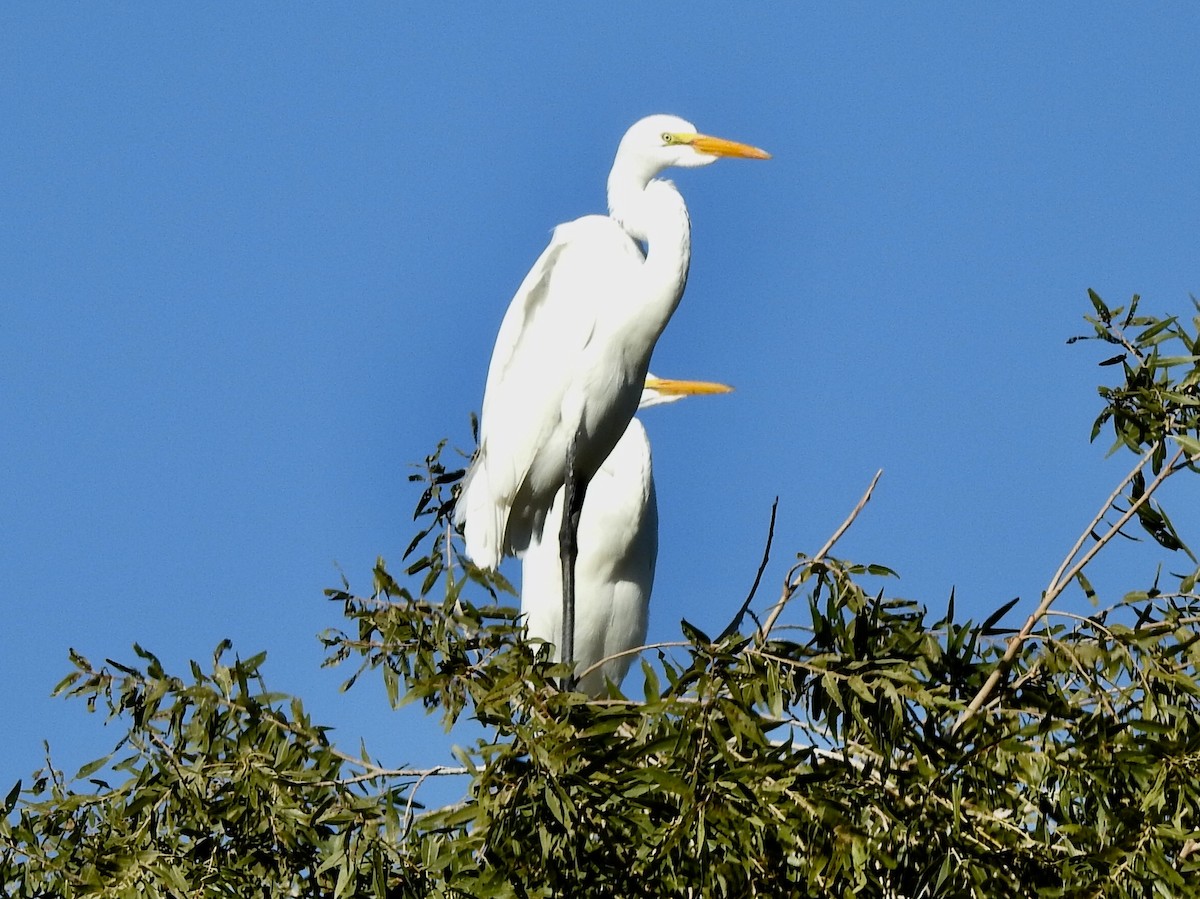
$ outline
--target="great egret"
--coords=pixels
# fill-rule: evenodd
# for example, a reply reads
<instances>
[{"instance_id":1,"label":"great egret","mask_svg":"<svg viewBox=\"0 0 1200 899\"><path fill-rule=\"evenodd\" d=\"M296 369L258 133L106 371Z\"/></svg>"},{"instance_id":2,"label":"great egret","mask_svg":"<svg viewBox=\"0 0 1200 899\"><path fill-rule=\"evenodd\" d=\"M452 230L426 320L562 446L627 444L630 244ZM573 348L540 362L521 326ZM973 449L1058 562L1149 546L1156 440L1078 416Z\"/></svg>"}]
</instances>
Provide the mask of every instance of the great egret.
<instances>
[{"instance_id":1,"label":"great egret","mask_svg":"<svg viewBox=\"0 0 1200 899\"><path fill-rule=\"evenodd\" d=\"M606 679L620 685L634 656L608 657L642 646L646 636L650 595L654 576L658 539L658 516L650 446L643 424L635 416L611 453L592 478L579 520L579 552L576 564L576 607L573 662L582 674L577 688L596 697L604 693ZM558 645L562 631L562 578L560 552L552 530L562 519L564 491L559 489L546 519L545 539L532 539L522 558L522 608L530 636ZM671 402L689 395L725 393L733 388L712 382L665 380L648 374L638 409Z\"/></svg>"},{"instance_id":2,"label":"great egret","mask_svg":"<svg viewBox=\"0 0 1200 899\"><path fill-rule=\"evenodd\" d=\"M556 227L549 244L517 290L500 327L487 376L477 454L464 479L454 518L463 527L467 552L479 567L495 569L503 555L523 552L533 536L541 536L546 514L559 487L566 487L567 512L559 535L564 547L564 620L570 623L575 528L587 482L612 450L636 411L652 350L682 296L690 260L690 225L685 204L672 183L654 177L666 168L707 166L721 156L766 159L770 155L754 147L697 133L693 125L675 116L654 115L635 123L621 140L607 183L609 216L590 215ZM567 627L562 646L564 658L570 659L572 628Z\"/></svg>"}]
</instances>

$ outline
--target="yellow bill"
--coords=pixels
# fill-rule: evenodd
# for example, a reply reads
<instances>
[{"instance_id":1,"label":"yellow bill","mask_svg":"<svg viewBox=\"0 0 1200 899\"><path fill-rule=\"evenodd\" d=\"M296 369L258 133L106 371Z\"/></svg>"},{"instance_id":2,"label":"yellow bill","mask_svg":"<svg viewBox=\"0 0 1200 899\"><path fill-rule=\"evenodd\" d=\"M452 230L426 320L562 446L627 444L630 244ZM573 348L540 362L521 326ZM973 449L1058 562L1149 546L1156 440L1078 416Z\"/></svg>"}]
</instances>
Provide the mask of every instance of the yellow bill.
<instances>
[{"instance_id":1,"label":"yellow bill","mask_svg":"<svg viewBox=\"0 0 1200 899\"><path fill-rule=\"evenodd\" d=\"M680 135L681 142L689 144L698 152L719 157L728 157L754 159L770 159L771 155L764 150L742 143L702 134Z\"/></svg>"},{"instance_id":2,"label":"yellow bill","mask_svg":"<svg viewBox=\"0 0 1200 899\"><path fill-rule=\"evenodd\" d=\"M721 383L713 382L659 378L653 375L648 375L645 382L645 389L653 390L665 395L678 396L723 394L734 391L733 387Z\"/></svg>"}]
</instances>

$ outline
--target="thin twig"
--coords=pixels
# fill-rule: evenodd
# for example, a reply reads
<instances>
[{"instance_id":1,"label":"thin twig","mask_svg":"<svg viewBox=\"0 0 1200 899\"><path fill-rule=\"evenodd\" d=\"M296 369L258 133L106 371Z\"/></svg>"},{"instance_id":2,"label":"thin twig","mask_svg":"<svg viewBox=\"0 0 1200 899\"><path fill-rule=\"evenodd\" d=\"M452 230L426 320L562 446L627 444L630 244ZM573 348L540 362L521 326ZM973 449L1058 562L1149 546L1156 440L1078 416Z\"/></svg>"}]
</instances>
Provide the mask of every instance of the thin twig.
<instances>
[{"instance_id":1,"label":"thin twig","mask_svg":"<svg viewBox=\"0 0 1200 899\"><path fill-rule=\"evenodd\" d=\"M419 773L420 777L410 789L405 809L404 823L402 830L402 838L407 836L414 820L413 811L416 794L426 779L432 776L464 775L470 772L465 768L448 768L441 765L421 772L409 772L413 774Z\"/></svg>"},{"instance_id":2,"label":"thin twig","mask_svg":"<svg viewBox=\"0 0 1200 899\"><path fill-rule=\"evenodd\" d=\"M772 609L766 621L759 631L759 640L765 642L787 603L799 584L792 579L792 575L798 568L810 566L822 560L853 523L872 496L873 491L883 472L881 468L876 473L862 497L851 512L825 544L811 559L804 560L790 571L785 581L780 598Z\"/></svg>"},{"instance_id":3,"label":"thin twig","mask_svg":"<svg viewBox=\"0 0 1200 899\"><path fill-rule=\"evenodd\" d=\"M768 533L761 561L751 588L748 595L737 613L731 621L719 635L716 642L720 642L740 629L742 621L756 593L768 563L773 540L779 498L777 495L772 505Z\"/></svg>"},{"instance_id":4,"label":"thin twig","mask_svg":"<svg viewBox=\"0 0 1200 899\"><path fill-rule=\"evenodd\" d=\"M428 769L382 769L372 766L376 770L355 776L311 782L305 782L323 786L347 786L387 778L405 778L418 777L418 784L431 776L459 776L469 774L469 770L464 767L453 768L445 766L438 766ZM360 766L364 764L361 759L351 761ZM341 758L352 758L339 754Z\"/></svg>"},{"instance_id":5,"label":"thin twig","mask_svg":"<svg viewBox=\"0 0 1200 899\"><path fill-rule=\"evenodd\" d=\"M1089 524L1081 533L1079 537L1051 579L1051 585L1057 584L1065 570L1081 549L1089 536L1095 537L1094 531L1102 522L1106 514L1120 496L1125 488L1150 459L1158 447L1157 442L1141 456L1138 462L1110 494Z\"/></svg>"},{"instance_id":6,"label":"thin twig","mask_svg":"<svg viewBox=\"0 0 1200 899\"><path fill-rule=\"evenodd\" d=\"M693 645L688 641L668 641L648 644L613 653L602 658L578 673L577 678L581 680L588 675L608 662L630 655L638 655L647 650L667 648L679 648Z\"/></svg>"},{"instance_id":7,"label":"thin twig","mask_svg":"<svg viewBox=\"0 0 1200 899\"><path fill-rule=\"evenodd\" d=\"M814 557L814 561L823 559L852 524L870 499L876 485L883 474L883 470L879 469L874 476L864 494L850 514Z\"/></svg>"},{"instance_id":8,"label":"thin twig","mask_svg":"<svg viewBox=\"0 0 1200 899\"><path fill-rule=\"evenodd\" d=\"M1047 612L1052 604L1095 556L1138 511L1172 472L1172 467L1183 453L1182 447L1163 468L1141 496L1136 499L1110 529L1098 538L1085 554L1064 574L1086 537L1081 538L1055 574L1040 603L1017 634L1010 639L1005 653L976 695L955 723L952 732L957 733L981 708L1008 670L1023 644ZM1085 535L1091 533L1097 521L1102 519L1107 508L1111 507L1122 490L1144 466L1158 447L1157 443L1140 458L1134 469L1110 497L1106 506L1085 531Z\"/></svg>"}]
</instances>

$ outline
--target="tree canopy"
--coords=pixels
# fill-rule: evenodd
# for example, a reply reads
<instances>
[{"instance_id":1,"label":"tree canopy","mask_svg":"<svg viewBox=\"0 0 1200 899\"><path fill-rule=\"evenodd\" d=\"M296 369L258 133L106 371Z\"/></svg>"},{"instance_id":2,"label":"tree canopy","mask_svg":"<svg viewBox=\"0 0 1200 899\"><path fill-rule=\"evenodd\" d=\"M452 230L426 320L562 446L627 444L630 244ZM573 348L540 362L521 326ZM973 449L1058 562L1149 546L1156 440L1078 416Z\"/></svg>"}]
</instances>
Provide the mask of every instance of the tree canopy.
<instances>
[{"instance_id":1,"label":"tree canopy","mask_svg":"<svg viewBox=\"0 0 1200 899\"><path fill-rule=\"evenodd\" d=\"M1197 474L1200 460L1200 317L1141 315L1138 298L1113 308L1091 291L1088 340L1107 345L1100 409L1091 434L1136 460L1071 548L1020 627L1008 624L1016 599L979 621L960 619L950 598L924 604L891 595L892 570L836 556L837 540L870 500L870 490L824 547L797 555L776 596L759 597L760 580L722 634L705 634L684 622L678 642L642 649L640 670L601 701L557 689L563 670L523 636L514 591L503 579L471 566L449 521L460 471L436 447L417 471L416 532L399 566L378 562L369 596L344 586L329 593L345 620L322 637L330 663L349 667L346 690L363 677L381 677L393 707L418 703L450 729L469 717L485 729L458 757L392 767L374 755L338 751L297 698L270 691L264 679L265 656L218 646L209 663L170 673L149 650L134 645L134 659L97 665L76 653L57 691L116 723L123 734L115 750L68 777L51 763L8 789L0 826L0 894L17 897L70 896L441 896L1023 896L1168 897L1200 894L1200 569L1161 502L1168 479ZM1175 554L1179 570L1132 573L1124 596L1099 596L1085 573L1098 552L1136 529ZM449 772L466 776L461 802L423 808L421 786ZM1092 602L1091 615L1064 613L1054 603L1075 586Z\"/></svg>"}]
</instances>

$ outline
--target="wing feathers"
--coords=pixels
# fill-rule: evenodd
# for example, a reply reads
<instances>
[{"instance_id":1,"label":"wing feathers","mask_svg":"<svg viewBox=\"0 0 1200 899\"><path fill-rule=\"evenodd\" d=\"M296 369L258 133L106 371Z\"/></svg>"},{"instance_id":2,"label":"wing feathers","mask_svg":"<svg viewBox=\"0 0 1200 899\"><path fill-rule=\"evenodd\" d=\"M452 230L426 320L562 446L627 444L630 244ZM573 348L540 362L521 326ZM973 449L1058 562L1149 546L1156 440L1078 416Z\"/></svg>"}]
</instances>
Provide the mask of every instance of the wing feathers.
<instances>
[{"instance_id":1,"label":"wing feathers","mask_svg":"<svg viewBox=\"0 0 1200 899\"><path fill-rule=\"evenodd\" d=\"M480 567L494 568L504 554L520 551L538 525L562 480L545 474L563 469L567 432L574 432L579 422L564 422L564 414L573 414L574 404L564 402L572 384L593 381L595 374L584 369L595 361L586 349L613 303L626 297L644 258L639 247L617 223L606 216L588 216L556 227L549 244L520 285L502 321L489 367L481 420L480 449L466 479L455 518L464 525L468 553ZM532 488L527 483L535 464L539 473Z\"/></svg>"}]
</instances>

